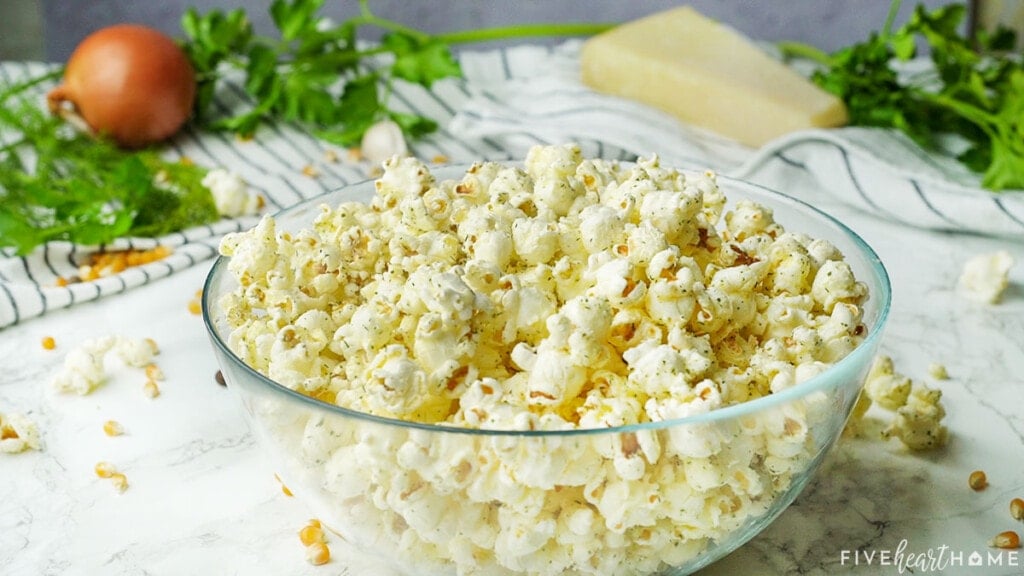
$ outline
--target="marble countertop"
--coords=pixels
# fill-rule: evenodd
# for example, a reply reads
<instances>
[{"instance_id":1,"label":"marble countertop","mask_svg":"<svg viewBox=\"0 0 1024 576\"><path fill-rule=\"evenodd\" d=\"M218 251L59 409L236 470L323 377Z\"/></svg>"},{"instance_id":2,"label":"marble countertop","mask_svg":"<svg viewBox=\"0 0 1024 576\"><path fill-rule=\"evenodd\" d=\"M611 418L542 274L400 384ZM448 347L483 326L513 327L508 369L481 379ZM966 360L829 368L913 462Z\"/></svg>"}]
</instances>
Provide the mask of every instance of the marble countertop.
<instances>
[{"instance_id":1,"label":"marble countertop","mask_svg":"<svg viewBox=\"0 0 1024 576\"><path fill-rule=\"evenodd\" d=\"M42 435L42 450L0 456L0 573L7 575L344 575L388 573L333 538L331 563L318 567L309 565L296 534L311 515L301 502L285 495L250 433L236 396L215 382L217 366L200 317L188 309L204 279L211 261L127 292L49 314L0 331L0 412L24 412L38 424ZM822 207L845 221L877 250L892 276L894 305L881 351L892 356L900 373L942 388L951 438L946 448L918 455L877 439L844 440L803 495L765 532L703 573L710 574L839 574L862 575L940 572L1004 575L1024 573L1024 553L989 549L990 538L1006 529L1024 532L1024 524L1009 518L1008 501L1024 492L1024 246L1000 239L930 232L893 224L836 203ZM144 378L138 370L113 371L109 382L88 396L58 395L48 385L66 353L88 339L105 335L153 338L162 350L156 361L165 374L159 398L147 398L142 391ZM962 266L969 256L1008 249L1016 261L1002 304L984 305L966 300L955 288ZM122 495L92 470L100 460L115 462L131 485ZM904 566L896 561L900 550L905 563L908 554L945 558L946 564ZM967 476L976 468L986 471L991 485L980 493L968 489ZM108 438L100 427L111 418L126 428L122 437ZM936 362L946 365L950 380L930 379L928 366ZM52 352L40 346L45 335L54 337L58 346ZM975 550L983 556L980 567L967 564Z\"/></svg>"}]
</instances>

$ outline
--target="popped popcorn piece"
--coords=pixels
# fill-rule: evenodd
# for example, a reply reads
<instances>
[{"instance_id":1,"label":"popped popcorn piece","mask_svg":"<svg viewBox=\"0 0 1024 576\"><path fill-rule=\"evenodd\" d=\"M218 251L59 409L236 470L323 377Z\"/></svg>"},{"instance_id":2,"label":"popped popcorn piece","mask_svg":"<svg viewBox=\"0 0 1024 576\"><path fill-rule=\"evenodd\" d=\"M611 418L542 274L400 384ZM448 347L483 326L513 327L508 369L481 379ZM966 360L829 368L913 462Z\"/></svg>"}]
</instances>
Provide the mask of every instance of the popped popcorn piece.
<instances>
[{"instance_id":1,"label":"popped popcorn piece","mask_svg":"<svg viewBox=\"0 0 1024 576\"><path fill-rule=\"evenodd\" d=\"M628 166L583 157L577 145L534 147L521 168L494 163L476 163L457 181L437 182L422 160L389 156L371 202L325 206L309 230L283 235L269 215L248 231L226 235L220 247L239 286L216 303L231 329L227 343L243 361L285 386L323 400L373 415L458 427L517 431L615 427L687 417L765 396L812 378L848 354L863 339L862 306L867 292L833 245L783 230L768 208L743 200L730 209L713 173L688 174L661 165L656 156ZM712 541L766 510L775 495L787 489L814 452L813 426L824 418L830 401L821 395L736 422L599 435L492 437L334 423L329 417L281 415L281 433L301 439L300 471L333 497L331 512L365 529L369 541L389 542L421 572L452 562L460 573L649 574L700 553Z\"/></svg>"},{"instance_id":2,"label":"popped popcorn piece","mask_svg":"<svg viewBox=\"0 0 1024 576\"><path fill-rule=\"evenodd\" d=\"M866 414L873 404L894 413L881 431L882 438L896 438L909 449L918 451L942 447L948 442L948 429L941 423L946 413L941 403L941 391L917 382L895 370L892 358L886 355L879 355L875 359L865 379L862 391L844 433L848 436L862 436L866 428ZM936 379L946 379L944 366L934 364L928 368Z\"/></svg>"},{"instance_id":3,"label":"popped popcorn piece","mask_svg":"<svg viewBox=\"0 0 1024 576\"><path fill-rule=\"evenodd\" d=\"M6 453L10 454L23 452L29 450L40 450L40 439L37 424L22 413L0 413L0 453Z\"/></svg>"},{"instance_id":4,"label":"popped popcorn piece","mask_svg":"<svg viewBox=\"0 0 1024 576\"><path fill-rule=\"evenodd\" d=\"M159 351L155 341L149 338L129 338L117 336L106 336L89 339L66 354L62 368L54 377L51 383L58 392L85 395L90 393L105 382L108 377L105 367L106 356L112 353L127 366L142 368L152 365L152 359Z\"/></svg>"},{"instance_id":5,"label":"popped popcorn piece","mask_svg":"<svg viewBox=\"0 0 1024 576\"><path fill-rule=\"evenodd\" d=\"M68 352L64 359L62 370L56 374L52 381L52 385L61 393L76 393L80 395L87 395L106 381L107 376L104 366L104 360L107 353L115 344L115 337L101 337L89 340Z\"/></svg>"},{"instance_id":6,"label":"popped popcorn piece","mask_svg":"<svg viewBox=\"0 0 1024 576\"><path fill-rule=\"evenodd\" d=\"M1001 300L1002 295L1009 283L1008 274L1015 261L1008 251L1001 250L993 253L977 255L966 262L958 281L958 287L963 295L970 299L980 303L995 304Z\"/></svg>"},{"instance_id":7,"label":"popped popcorn piece","mask_svg":"<svg viewBox=\"0 0 1024 576\"><path fill-rule=\"evenodd\" d=\"M945 365L940 363L931 363L928 368L928 372L930 376L936 380L949 380L949 374L947 369Z\"/></svg>"},{"instance_id":8,"label":"popped popcorn piece","mask_svg":"<svg viewBox=\"0 0 1024 576\"><path fill-rule=\"evenodd\" d=\"M202 180L201 184L210 190L217 210L220 215L232 218L256 214L262 206L261 198L256 194L250 192L248 185L239 174L225 169L217 168L209 171Z\"/></svg>"},{"instance_id":9,"label":"popped popcorn piece","mask_svg":"<svg viewBox=\"0 0 1024 576\"><path fill-rule=\"evenodd\" d=\"M886 437L896 437L911 450L925 450L944 446L948 439L948 430L941 422L946 413L940 402L942 394L940 390L915 382L906 403L897 409L895 418L888 428L883 432Z\"/></svg>"},{"instance_id":10,"label":"popped popcorn piece","mask_svg":"<svg viewBox=\"0 0 1024 576\"><path fill-rule=\"evenodd\" d=\"M881 355L876 357L869 371L864 383L864 391L873 402L889 410L897 410L906 404L912 388L912 383L911 379L895 371L892 357Z\"/></svg>"}]
</instances>

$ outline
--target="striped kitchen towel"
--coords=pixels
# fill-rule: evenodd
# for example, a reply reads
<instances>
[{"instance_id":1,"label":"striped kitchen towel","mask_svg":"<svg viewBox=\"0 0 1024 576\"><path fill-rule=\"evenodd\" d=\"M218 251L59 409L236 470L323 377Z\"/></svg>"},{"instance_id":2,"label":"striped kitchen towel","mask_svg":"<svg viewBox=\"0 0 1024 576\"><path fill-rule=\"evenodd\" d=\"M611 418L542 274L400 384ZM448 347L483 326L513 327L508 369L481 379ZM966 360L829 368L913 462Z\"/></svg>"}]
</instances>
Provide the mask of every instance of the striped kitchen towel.
<instances>
[{"instance_id":1,"label":"striped kitchen towel","mask_svg":"<svg viewBox=\"0 0 1024 576\"><path fill-rule=\"evenodd\" d=\"M657 153L665 163L683 168L710 169L757 182L808 201L839 200L876 215L915 226L1024 239L1024 193L991 194L977 187L976 179L953 161L928 155L899 135L881 131L853 129L809 131L784 137L756 151L701 129L686 126L653 108L592 92L578 81L578 40L551 46L528 45L487 51L470 51L459 54L465 78L437 82L430 90L396 82L391 98L393 108L434 118L442 127L435 133L410 144L411 152L426 161L451 163L522 158L532 145L577 142L587 156L626 160ZM24 257L0 252L0 329L47 312L129 290L214 258L221 235L253 225L255 217L226 220L154 239L126 238L107 246L77 246L55 241ZM371 166L347 159L347 153L291 125L273 123L262 127L251 140L241 141L229 135L184 129L165 149L169 158L188 157L202 166L227 168L240 174L267 202L266 211L272 212L369 176ZM74 278L92 254L104 250L152 248L165 245L171 253L163 259L91 281L65 285L61 279ZM0 62L0 80L12 81L44 71L48 64ZM217 94L218 106L227 112L245 101L238 83ZM40 85L34 96L41 101L49 85Z\"/></svg>"},{"instance_id":2,"label":"striped kitchen towel","mask_svg":"<svg viewBox=\"0 0 1024 576\"><path fill-rule=\"evenodd\" d=\"M0 329L52 311L122 292L149 283L215 257L220 238L228 232L244 229L256 223L257 217L224 220L157 238L125 238L105 246L83 246L54 241L22 257L0 249ZM347 153L288 123L272 123L262 126L251 140L239 140L228 134L203 132L187 127L167 144L164 154L171 159L186 157L207 168L223 167L239 174L266 202L265 211L271 213L345 185L368 179L374 167L348 157ZM391 91L391 108L436 119L440 125L439 131L409 144L411 153L429 162L459 164L482 160L510 160L523 154L507 147L498 139L465 136L447 127L450 120L478 90L474 86L477 76L489 84L491 76L471 62L516 61L523 55L533 56L531 48L510 49L508 56L489 52L479 60L467 53L469 73L464 78L439 81L430 90L396 81ZM95 254L119 250L144 250L164 246L170 254L158 260L85 282L73 282ZM11 83L45 73L53 64L14 62L0 62L0 81ZM634 160L633 153L598 139L580 135L579 144L589 156ZM215 96L218 109L226 112L247 104L240 82L230 82ZM41 105L53 84L39 84L27 97L37 99ZM534 144L548 142L535 136L529 140Z\"/></svg>"},{"instance_id":3,"label":"striped kitchen towel","mask_svg":"<svg viewBox=\"0 0 1024 576\"><path fill-rule=\"evenodd\" d=\"M854 128L804 131L787 135L754 150L705 131L681 123L666 114L640 104L594 92L579 82L579 40L551 48L521 47L514 50L472 54L463 60L463 67L472 73L472 93L448 128L466 138L485 138L519 155L538 140L553 142L590 139L641 157L657 153L665 163L685 168L712 169L731 176L750 180L810 202L840 201L880 217L921 228L998 236L1024 241L1024 191L989 192L980 188L977 177L950 157L926 153L903 135L889 130Z\"/></svg>"}]
</instances>

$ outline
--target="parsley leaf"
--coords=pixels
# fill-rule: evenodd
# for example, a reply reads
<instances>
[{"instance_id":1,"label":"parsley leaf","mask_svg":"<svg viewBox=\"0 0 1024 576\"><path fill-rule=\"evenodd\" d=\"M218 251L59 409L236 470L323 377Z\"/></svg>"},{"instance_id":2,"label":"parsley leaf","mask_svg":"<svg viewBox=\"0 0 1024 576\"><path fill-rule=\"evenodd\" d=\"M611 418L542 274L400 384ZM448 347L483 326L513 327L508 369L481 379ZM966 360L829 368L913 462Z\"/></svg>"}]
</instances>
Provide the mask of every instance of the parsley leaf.
<instances>
[{"instance_id":1,"label":"parsley leaf","mask_svg":"<svg viewBox=\"0 0 1024 576\"><path fill-rule=\"evenodd\" d=\"M960 34L968 10L961 4L950 4L931 11L919 4L903 27L894 28L892 20L901 1L893 0L885 27L865 40L827 55L802 44L784 43L780 45L784 54L812 58L823 66L811 76L813 81L846 102L851 125L884 127L902 131L925 149L940 150L942 138L956 134L968 147L957 159L981 176L982 186L994 191L1024 188L1024 65L1019 57L1008 51L1015 43L1015 33L1004 28L972 38ZM899 64L918 56L920 47L926 48L932 63L931 72L915 75L900 74Z\"/></svg>"},{"instance_id":2,"label":"parsley leaf","mask_svg":"<svg viewBox=\"0 0 1024 576\"><path fill-rule=\"evenodd\" d=\"M463 75L451 48L454 44L530 36L587 35L608 29L609 24L571 24L523 25L430 35L371 13L368 0L359 0L360 15L337 24L319 15L324 0L273 0L268 11L277 29L277 37L256 36L240 8L226 13L218 8L201 15L192 8L184 14L181 25L186 37L184 48L199 74L196 125L216 130L230 130L249 137L265 120L278 119L300 123L325 140L344 145L356 143L373 123L384 118L393 118L411 139L438 129L436 121L389 108L388 99L393 81L404 81L430 88L438 81ZM218 86L232 70L245 74L243 88L251 100L251 107L218 117L213 98ZM378 43L358 43L358 32L368 28L384 32Z\"/></svg>"}]
</instances>

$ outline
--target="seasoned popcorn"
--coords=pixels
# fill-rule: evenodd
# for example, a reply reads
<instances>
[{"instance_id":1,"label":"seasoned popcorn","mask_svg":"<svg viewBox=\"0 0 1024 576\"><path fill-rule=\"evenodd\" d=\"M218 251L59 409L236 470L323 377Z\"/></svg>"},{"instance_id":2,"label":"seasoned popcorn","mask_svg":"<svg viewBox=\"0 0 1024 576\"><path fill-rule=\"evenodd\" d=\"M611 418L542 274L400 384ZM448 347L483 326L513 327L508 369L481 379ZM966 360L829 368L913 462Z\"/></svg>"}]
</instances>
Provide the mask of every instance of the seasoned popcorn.
<instances>
[{"instance_id":1,"label":"seasoned popcorn","mask_svg":"<svg viewBox=\"0 0 1024 576\"><path fill-rule=\"evenodd\" d=\"M928 450L944 446L948 440L948 431L942 423L946 413L941 403L942 392L912 379L896 371L891 356L879 355L875 360L865 380L862 396L866 401L859 403L851 417L847 432L856 436L859 432L862 418L869 407L874 404L895 413L882 434L884 438L896 438L909 449L917 451ZM933 376L935 371L930 367Z\"/></svg>"},{"instance_id":2,"label":"seasoned popcorn","mask_svg":"<svg viewBox=\"0 0 1024 576\"><path fill-rule=\"evenodd\" d=\"M1014 263L1012 256L1005 249L994 253L978 255L970 259L965 263L958 281L958 289L968 298L977 302L992 304L998 303L1009 283L1008 274Z\"/></svg>"},{"instance_id":3,"label":"seasoned popcorn","mask_svg":"<svg viewBox=\"0 0 1024 576\"><path fill-rule=\"evenodd\" d=\"M203 178L202 185L210 190L217 210L220 215L232 218L257 214L261 206L261 200L259 196L251 192L245 180L237 173L218 168L210 170Z\"/></svg>"},{"instance_id":4,"label":"seasoned popcorn","mask_svg":"<svg viewBox=\"0 0 1024 576\"><path fill-rule=\"evenodd\" d=\"M40 446L39 432L35 423L24 414L16 413L0 413L0 453L14 454L30 450L39 450Z\"/></svg>"},{"instance_id":5,"label":"seasoned popcorn","mask_svg":"<svg viewBox=\"0 0 1024 576\"><path fill-rule=\"evenodd\" d=\"M88 394L105 382L108 376L105 366L107 355L112 353L126 365L139 368L151 365L153 358L159 351L154 341L147 338L132 338L117 336L104 336L88 340L66 354L62 368L53 378L52 384L57 391L65 393Z\"/></svg>"},{"instance_id":6,"label":"seasoned popcorn","mask_svg":"<svg viewBox=\"0 0 1024 576\"><path fill-rule=\"evenodd\" d=\"M944 446L948 439L948 430L941 422L945 415L945 410L940 402L942 394L941 390L929 387L927 385L915 382L905 404L896 410L896 417L884 433L888 437L896 437L911 450L926 450Z\"/></svg>"},{"instance_id":7,"label":"seasoned popcorn","mask_svg":"<svg viewBox=\"0 0 1024 576\"><path fill-rule=\"evenodd\" d=\"M911 392L912 382L910 378L896 372L892 358L885 355L879 355L875 360L864 382L864 391L872 401L880 406L889 410L896 410L905 405Z\"/></svg>"},{"instance_id":8,"label":"seasoned popcorn","mask_svg":"<svg viewBox=\"0 0 1024 576\"><path fill-rule=\"evenodd\" d=\"M660 422L708 412L778 392L812 378L852 351L863 340L862 305L868 294L834 245L782 229L768 208L743 200L729 210L714 173L692 174L662 166L656 156L631 166L583 158L576 145L533 147L522 167L477 162L457 181L437 182L421 160L396 156L387 161L370 202L324 206L311 229L282 234L269 216L251 230L226 236L220 247L239 286L218 303L230 329L228 344L243 361L288 388L365 413L452 428L565 431ZM293 471L324 490L337 515L364 532L344 536L392 543L423 572L452 563L460 574L644 574L682 562L768 507L819 446L810 428L835 411L820 393L745 420L600 435L518 436L432 435L410 428L344 424L313 415L300 425L302 469ZM276 433L297 435L294 420Z\"/></svg>"}]
</instances>

